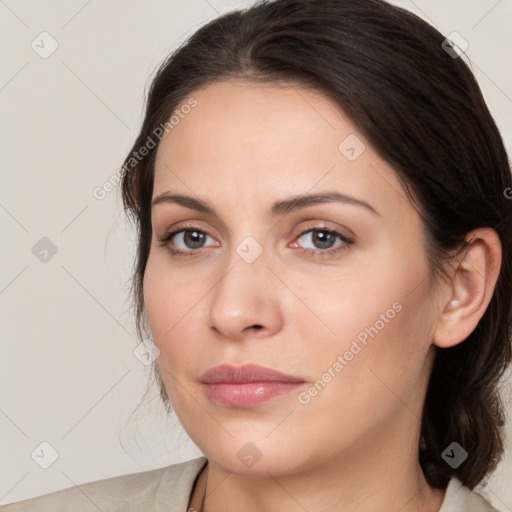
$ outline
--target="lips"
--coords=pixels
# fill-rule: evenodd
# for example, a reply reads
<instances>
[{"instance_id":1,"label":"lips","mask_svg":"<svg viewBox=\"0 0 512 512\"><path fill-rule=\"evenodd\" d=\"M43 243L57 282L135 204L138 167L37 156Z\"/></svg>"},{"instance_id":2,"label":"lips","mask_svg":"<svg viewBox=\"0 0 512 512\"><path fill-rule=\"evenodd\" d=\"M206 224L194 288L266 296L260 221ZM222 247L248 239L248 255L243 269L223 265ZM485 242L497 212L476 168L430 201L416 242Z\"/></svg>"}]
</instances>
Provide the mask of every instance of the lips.
<instances>
[{"instance_id":1,"label":"lips","mask_svg":"<svg viewBox=\"0 0 512 512\"><path fill-rule=\"evenodd\" d=\"M201 382L205 384L230 383L276 382L281 382L294 383L305 382L299 377L291 376L272 369L254 364L250 364L240 367L236 367L228 365L221 365L213 368L206 372L201 379Z\"/></svg>"},{"instance_id":2,"label":"lips","mask_svg":"<svg viewBox=\"0 0 512 512\"><path fill-rule=\"evenodd\" d=\"M223 365L215 367L206 372L201 379L202 388L208 397L216 404L228 407L254 407L270 400L289 393L303 385L305 381L300 377L288 375L272 369L253 364L236 367L228 365Z\"/></svg>"}]
</instances>

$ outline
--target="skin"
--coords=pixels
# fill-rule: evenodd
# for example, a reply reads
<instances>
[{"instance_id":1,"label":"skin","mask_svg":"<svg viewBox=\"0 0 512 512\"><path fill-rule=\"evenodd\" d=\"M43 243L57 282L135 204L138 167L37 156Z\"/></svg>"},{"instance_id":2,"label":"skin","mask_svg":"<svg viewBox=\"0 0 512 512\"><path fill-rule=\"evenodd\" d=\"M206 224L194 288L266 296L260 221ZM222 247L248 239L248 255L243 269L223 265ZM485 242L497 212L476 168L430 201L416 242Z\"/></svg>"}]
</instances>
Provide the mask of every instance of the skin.
<instances>
[{"instance_id":1,"label":"skin","mask_svg":"<svg viewBox=\"0 0 512 512\"><path fill-rule=\"evenodd\" d=\"M209 460L189 504L199 511L206 490L205 512L323 511L439 511L445 492L428 487L418 461L421 412L436 349L459 344L472 332L490 301L502 259L498 235L491 229L474 230L471 247L449 265L450 277L435 287L426 257L421 220L400 185L393 169L383 161L339 107L318 92L288 85L257 84L241 81L216 82L192 94L199 104L162 139L157 152L153 199L166 192L191 196L213 207L215 215L169 202L154 206L152 214L153 237L144 280L144 299L153 339L160 351L159 364L170 401L182 425ZM305 385L291 393L247 409L216 405L203 391L199 379L210 368L225 363L240 365L252 362L303 378ZM308 390L350 347L355 337L378 320L397 302L401 308L307 405L299 402L297 394ZM274 217L267 214L273 202L295 196L336 190L369 203L379 215L357 205L329 201ZM335 236L332 248L340 251L315 258L327 249L314 240L312 230L337 230L355 241L349 246ZM165 248L160 241L168 231L191 228L208 234L198 249L179 234ZM235 250L248 235L254 238L264 251L253 263L247 263ZM367 148L352 162L337 147L350 134L357 136ZM249 441L257 447L262 457L251 467L246 467L236 454ZM170 253L169 246L190 253L179 258Z\"/></svg>"}]
</instances>

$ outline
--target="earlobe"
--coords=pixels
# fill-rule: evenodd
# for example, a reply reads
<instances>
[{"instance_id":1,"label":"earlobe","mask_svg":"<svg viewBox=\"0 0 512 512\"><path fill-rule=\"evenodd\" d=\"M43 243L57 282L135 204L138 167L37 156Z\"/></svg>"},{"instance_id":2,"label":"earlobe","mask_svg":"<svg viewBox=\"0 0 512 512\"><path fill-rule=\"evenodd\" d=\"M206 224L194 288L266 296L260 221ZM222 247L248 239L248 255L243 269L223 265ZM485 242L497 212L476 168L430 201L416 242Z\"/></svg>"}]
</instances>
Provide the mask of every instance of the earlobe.
<instances>
[{"instance_id":1,"label":"earlobe","mask_svg":"<svg viewBox=\"0 0 512 512\"><path fill-rule=\"evenodd\" d=\"M499 274L501 263L502 253L500 240L498 235L492 228L478 228L470 233L467 239L471 242L458 259L458 263L452 275L442 302L440 306L440 311L433 337L433 344L442 348L448 348L464 341L473 331L484 314L492 297Z\"/></svg>"}]
</instances>

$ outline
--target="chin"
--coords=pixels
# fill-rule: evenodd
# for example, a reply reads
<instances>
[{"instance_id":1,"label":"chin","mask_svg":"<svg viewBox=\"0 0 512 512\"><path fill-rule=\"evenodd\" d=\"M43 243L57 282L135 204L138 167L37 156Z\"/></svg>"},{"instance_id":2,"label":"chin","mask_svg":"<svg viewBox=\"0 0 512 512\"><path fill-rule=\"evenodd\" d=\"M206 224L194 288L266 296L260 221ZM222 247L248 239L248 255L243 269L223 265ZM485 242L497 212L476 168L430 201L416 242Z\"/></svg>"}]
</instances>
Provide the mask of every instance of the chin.
<instances>
[{"instance_id":1,"label":"chin","mask_svg":"<svg viewBox=\"0 0 512 512\"><path fill-rule=\"evenodd\" d=\"M227 472L235 474L268 477L269 473L273 475L285 474L292 471L296 471L307 464L304 453L298 452L296 445L285 446L286 442L277 437L272 440L268 439L250 441L251 436L244 436L243 440L234 438L226 439L222 442L211 443L201 444L196 443L208 459L210 461Z\"/></svg>"}]
</instances>

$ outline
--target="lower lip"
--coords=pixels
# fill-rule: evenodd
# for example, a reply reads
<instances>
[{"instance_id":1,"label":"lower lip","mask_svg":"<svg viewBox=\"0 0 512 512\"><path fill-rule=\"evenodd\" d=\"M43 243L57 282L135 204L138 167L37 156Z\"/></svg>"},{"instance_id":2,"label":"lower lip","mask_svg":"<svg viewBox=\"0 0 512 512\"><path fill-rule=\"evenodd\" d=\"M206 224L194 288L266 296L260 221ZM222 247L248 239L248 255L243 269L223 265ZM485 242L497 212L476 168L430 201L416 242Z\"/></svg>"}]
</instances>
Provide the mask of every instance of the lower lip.
<instances>
[{"instance_id":1,"label":"lower lip","mask_svg":"<svg viewBox=\"0 0 512 512\"><path fill-rule=\"evenodd\" d=\"M288 382L266 381L264 382L238 383L229 383L203 384L203 388L208 397L216 403L224 406L237 407L251 407L256 406L279 396L287 394L291 392L304 384L300 382Z\"/></svg>"}]
</instances>

